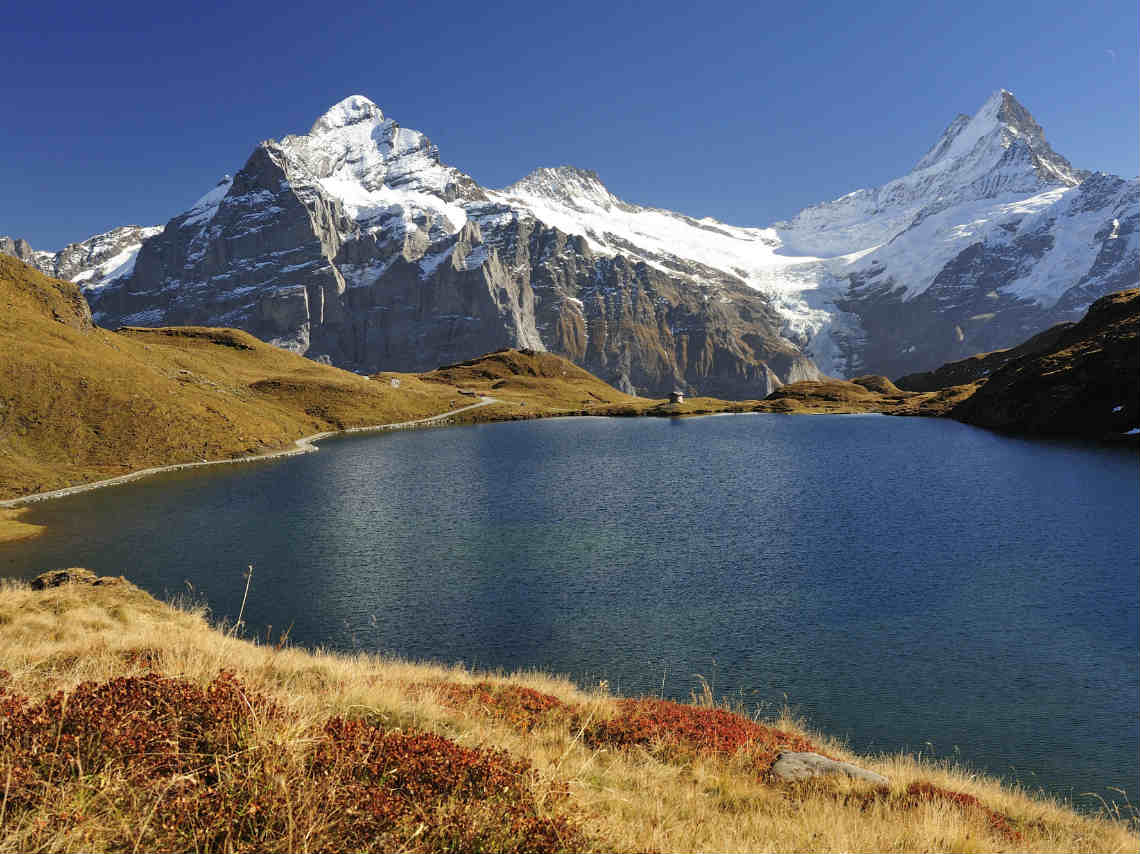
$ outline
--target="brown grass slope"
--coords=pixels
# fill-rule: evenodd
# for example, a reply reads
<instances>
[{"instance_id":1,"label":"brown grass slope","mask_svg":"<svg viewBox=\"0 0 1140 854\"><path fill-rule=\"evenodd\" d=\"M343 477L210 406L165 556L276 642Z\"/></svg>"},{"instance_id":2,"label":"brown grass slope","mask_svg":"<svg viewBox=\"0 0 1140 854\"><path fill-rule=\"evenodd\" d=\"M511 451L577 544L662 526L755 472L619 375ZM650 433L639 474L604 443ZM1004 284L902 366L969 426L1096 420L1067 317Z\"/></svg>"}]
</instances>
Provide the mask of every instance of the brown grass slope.
<instances>
[{"instance_id":1,"label":"brown grass slope","mask_svg":"<svg viewBox=\"0 0 1140 854\"><path fill-rule=\"evenodd\" d=\"M803 381L780 387L759 404L753 407L751 411L796 414L844 414L877 413L895 415L938 417L947 414L953 406L973 392L976 386L958 386L931 392L919 393L902 390L885 377L874 375L866 375L849 381L830 378L812 381Z\"/></svg>"},{"instance_id":2,"label":"brown grass slope","mask_svg":"<svg viewBox=\"0 0 1140 854\"><path fill-rule=\"evenodd\" d=\"M1025 353L1003 364L973 395L955 407L950 416L969 424L1006 431L1035 434L1078 435L1096 438L1118 436L1140 427L1140 288L1110 294L1095 301L1082 321L1062 330L1053 343L1042 351Z\"/></svg>"},{"instance_id":3,"label":"brown grass slope","mask_svg":"<svg viewBox=\"0 0 1140 854\"><path fill-rule=\"evenodd\" d=\"M456 387L466 392L493 397L502 401L504 405L474 412L471 417L481 420L506 417L527 417L588 412L613 405L647 403L644 399L622 393L565 358L549 353L530 350L503 349L463 362L446 366L418 375L422 381Z\"/></svg>"},{"instance_id":4,"label":"brown grass slope","mask_svg":"<svg viewBox=\"0 0 1140 854\"><path fill-rule=\"evenodd\" d=\"M670 404L667 399L649 399L622 393L568 360L550 353L527 350L503 349L486 355L419 375L425 381L453 385L470 394L485 395L501 400L503 404L474 411L457 419L463 421L513 420L555 416L582 415L623 417L692 415L751 411L759 401L732 401L703 397L690 398L679 404Z\"/></svg>"},{"instance_id":5,"label":"brown grass slope","mask_svg":"<svg viewBox=\"0 0 1140 854\"><path fill-rule=\"evenodd\" d=\"M241 331L197 328L103 330L92 325L86 304L75 285L49 278L7 256L0 256L0 499L111 477L150 466L238 457L283 448L301 436L332 429L400 421L439 413L465 400L452 388L406 376L398 388L316 363L263 343Z\"/></svg>"},{"instance_id":6,"label":"brown grass slope","mask_svg":"<svg viewBox=\"0 0 1140 854\"><path fill-rule=\"evenodd\" d=\"M689 705L652 698L621 699L537 673L491 676L373 656L309 652L269 641L251 642L209 625L200 610L167 606L124 581L68 571L81 582L38 591L20 583L0 583L0 851L218 850L237 851L441 850L796 851L1136 851L1140 846L1127 805L1093 818L972 774L905 755L859 757L787 719L759 721L716 706L706 690ZM804 785L782 783L767 774L777 752L813 749L887 775L891 783L878 788L835 777Z\"/></svg>"},{"instance_id":7,"label":"brown grass slope","mask_svg":"<svg viewBox=\"0 0 1140 854\"><path fill-rule=\"evenodd\" d=\"M1011 348L978 354L958 361L947 363L932 371L906 375L897 380L896 384L900 389L917 392L933 391L977 382L985 379L1009 362L1022 356L1040 353L1052 349L1063 334L1075 324L1070 321L1056 325L1028 339L1021 344Z\"/></svg>"}]
</instances>

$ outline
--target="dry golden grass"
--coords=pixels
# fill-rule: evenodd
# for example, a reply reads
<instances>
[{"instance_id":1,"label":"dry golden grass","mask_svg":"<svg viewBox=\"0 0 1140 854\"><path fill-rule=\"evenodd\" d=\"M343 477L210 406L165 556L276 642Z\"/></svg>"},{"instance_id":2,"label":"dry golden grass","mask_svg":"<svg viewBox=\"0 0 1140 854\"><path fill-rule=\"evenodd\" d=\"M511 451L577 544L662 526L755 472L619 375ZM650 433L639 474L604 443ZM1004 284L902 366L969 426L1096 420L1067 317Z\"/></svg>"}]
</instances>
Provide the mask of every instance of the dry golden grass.
<instances>
[{"instance_id":1,"label":"dry golden grass","mask_svg":"<svg viewBox=\"0 0 1140 854\"><path fill-rule=\"evenodd\" d=\"M92 327L85 316L86 307L75 285L48 278L7 256L0 256L0 498L15 497L112 477L152 466L239 457L283 448L304 435L347 427L396 422L437 414L467 402L453 387L407 378L398 388L313 362L263 343L244 332L198 328L105 330Z\"/></svg>"},{"instance_id":2,"label":"dry golden grass","mask_svg":"<svg viewBox=\"0 0 1140 854\"><path fill-rule=\"evenodd\" d=\"M732 755L678 750L663 741L629 748L587 742L603 721L618 721L623 704L603 691L585 692L566 681L538 673L498 676L364 655L344 656L252 642L210 625L201 610L162 604L126 582L96 587L74 584L39 592L7 581L0 589L0 668L10 671L7 688L37 700L61 689L74 695L79 684L155 672L206 688L227 669L251 692L268 698L280 713L258 717L238 766L231 757L218 758L219 786L249 783L225 778L229 767L274 789L258 801L278 813L262 826L256 846L267 850L337 848L345 816L328 814L327 789L303 773L319 741L314 735L330 717L367 721L389 731L436 733L465 748L495 748L530 762L537 773L526 780L526 797L543 806L543 819L561 816L578 828L569 847L640 851L1137 851L1140 838L1120 820L1082 816L1064 806L1003 787L993 781L905 756L859 757L785 719L775 725L818 743L824 752L890 776L889 792L837 780L798 786L770 782L757 774L756 749L746 747ZM0 850L109 850L153 838L145 823L163 813L165 790L141 789L128 800L110 767L89 768L46 792L41 804L0 814ZM977 807L914 795L916 783L978 798ZM521 697L530 712L521 717L498 712ZM423 837L436 832L439 814L425 815ZM0 753L0 778L9 774L14 755ZM189 835L179 847L210 847ZM556 797L567 786L569 800Z\"/></svg>"},{"instance_id":3,"label":"dry golden grass","mask_svg":"<svg viewBox=\"0 0 1140 854\"><path fill-rule=\"evenodd\" d=\"M780 387L751 411L796 414L843 414L876 413L909 416L945 416L955 405L975 392L978 384L956 386L932 392L917 393L901 390L885 377L870 375L848 381L830 378L814 381L803 381Z\"/></svg>"},{"instance_id":4,"label":"dry golden grass","mask_svg":"<svg viewBox=\"0 0 1140 854\"><path fill-rule=\"evenodd\" d=\"M38 536L44 532L46 527L20 521L19 517L28 512L23 508L15 509L0 509L0 543L31 538Z\"/></svg>"},{"instance_id":5,"label":"dry golden grass","mask_svg":"<svg viewBox=\"0 0 1140 854\"><path fill-rule=\"evenodd\" d=\"M468 419L479 421L530 418L570 414L587 414L615 404L649 403L643 399L622 393L566 359L550 353L525 350L504 349L473 359L418 375L423 381L457 387L467 392L497 398L501 404L473 411Z\"/></svg>"}]
</instances>

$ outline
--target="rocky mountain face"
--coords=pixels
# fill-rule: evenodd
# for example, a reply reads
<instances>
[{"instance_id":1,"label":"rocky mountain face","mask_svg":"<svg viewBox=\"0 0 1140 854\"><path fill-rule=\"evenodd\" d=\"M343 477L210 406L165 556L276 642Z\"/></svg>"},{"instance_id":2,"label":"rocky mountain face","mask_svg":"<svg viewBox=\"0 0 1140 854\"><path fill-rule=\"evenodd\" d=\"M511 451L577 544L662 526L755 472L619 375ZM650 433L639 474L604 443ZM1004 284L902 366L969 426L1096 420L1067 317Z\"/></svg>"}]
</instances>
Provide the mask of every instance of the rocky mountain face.
<instances>
[{"instance_id":1,"label":"rocky mountain face","mask_svg":"<svg viewBox=\"0 0 1140 854\"><path fill-rule=\"evenodd\" d=\"M743 228L628 203L612 195L594 173L572 167L539 169L508 188L492 191L442 161L425 135L400 127L365 97L353 96L332 107L306 134L261 143L244 165L155 235L143 235L137 257L99 275L60 261L73 247L50 257L54 274L83 281L98 322L108 325L198 324L236 326L295 352L357 370L422 370L506 346L558 352L625 391L660 396L674 389L730 398L762 398L781 384L828 374L853 376L870 372L896 376L1016 343L1057 322L1077 319L1097 296L1136 284L1140 252L1140 183L1077 169L1050 147L1041 128L1011 94L1002 89L973 116L958 116L911 172L897 180L813 207L768 228ZM20 240L0 244L6 252L49 262Z\"/></svg>"},{"instance_id":2,"label":"rocky mountain face","mask_svg":"<svg viewBox=\"0 0 1140 854\"><path fill-rule=\"evenodd\" d=\"M625 391L662 394L677 388L722 396L762 397L783 382L817 375L816 366L780 332L784 321L769 299L733 275L684 260L651 264L565 228L561 218L545 216L545 206L637 209L615 200L592 174L572 169L541 170L503 193L483 189L468 176L443 163L427 138L386 118L376 105L359 95L342 101L316 122L308 134L262 143L241 169L168 224L160 236L144 244L131 275L91 296L97 319L105 324L213 324L239 327L296 352L358 370L422 370L502 347L548 350L565 355Z\"/></svg>"},{"instance_id":3,"label":"rocky mountain face","mask_svg":"<svg viewBox=\"0 0 1140 854\"><path fill-rule=\"evenodd\" d=\"M58 252L36 251L24 240L0 236L0 254L11 255L47 275L79 284L88 292L98 289L132 272L137 254L144 241L161 233L163 226L145 227L130 225L116 228L108 232L96 235L80 242L70 244Z\"/></svg>"}]
</instances>

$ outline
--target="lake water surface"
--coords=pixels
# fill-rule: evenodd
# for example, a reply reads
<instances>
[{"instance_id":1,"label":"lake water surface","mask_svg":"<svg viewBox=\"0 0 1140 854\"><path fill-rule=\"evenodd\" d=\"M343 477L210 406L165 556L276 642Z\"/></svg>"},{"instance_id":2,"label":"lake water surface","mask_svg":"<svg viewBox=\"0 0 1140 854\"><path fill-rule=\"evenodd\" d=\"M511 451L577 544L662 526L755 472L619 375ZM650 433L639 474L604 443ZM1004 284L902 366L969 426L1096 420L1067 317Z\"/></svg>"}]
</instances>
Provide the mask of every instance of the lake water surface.
<instances>
[{"instance_id":1,"label":"lake water surface","mask_svg":"<svg viewBox=\"0 0 1140 854\"><path fill-rule=\"evenodd\" d=\"M864 751L905 750L943 755L1095 807L1082 793L1117 785L1137 801L1140 476L1134 449L1009 438L949 421L880 417L738 415L692 419L561 419L343 438L323 442L320 453L252 465L175 473L34 506L29 519L52 527L48 538L0 546L0 574L27 578L46 568L74 565L126 576L156 594L184 592L188 581L218 617L237 614L246 564L256 567L246 615L251 631L292 626L294 642L502 669L541 668L589 683L605 678L617 691L685 698L703 675L717 691L772 713L786 701L812 724Z\"/></svg>"}]
</instances>

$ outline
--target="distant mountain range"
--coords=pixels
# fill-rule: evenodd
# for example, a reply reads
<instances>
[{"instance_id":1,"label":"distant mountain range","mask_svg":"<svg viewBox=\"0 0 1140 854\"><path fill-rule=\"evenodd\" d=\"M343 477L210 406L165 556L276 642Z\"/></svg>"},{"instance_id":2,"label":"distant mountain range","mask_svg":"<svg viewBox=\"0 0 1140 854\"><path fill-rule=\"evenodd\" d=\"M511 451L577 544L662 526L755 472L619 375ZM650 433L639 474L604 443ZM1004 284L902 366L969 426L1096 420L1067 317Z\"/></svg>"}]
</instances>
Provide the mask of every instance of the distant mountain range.
<instances>
[{"instance_id":1,"label":"distant mountain range","mask_svg":"<svg viewBox=\"0 0 1140 854\"><path fill-rule=\"evenodd\" d=\"M0 249L49 274L81 283L100 325L194 325L235 326L298 353L355 370L423 370L506 346L558 352L625 391L658 396L674 389L729 398L761 398L783 383L829 375L914 373L979 352L1011 346L1057 322L1077 320L1097 297L1138 284L1140 263L1140 181L1077 169L1050 147L1041 128L1011 93L1000 89L973 116L959 115L909 173L880 187L856 191L764 228L744 228L624 202L609 192L593 172L566 166L538 169L507 189L490 190L442 161L425 135L401 127L364 96L347 97L318 119L308 134L262 142L243 167L161 228L123 227L52 253L36 252L23 241L0 237Z\"/></svg>"}]
</instances>

